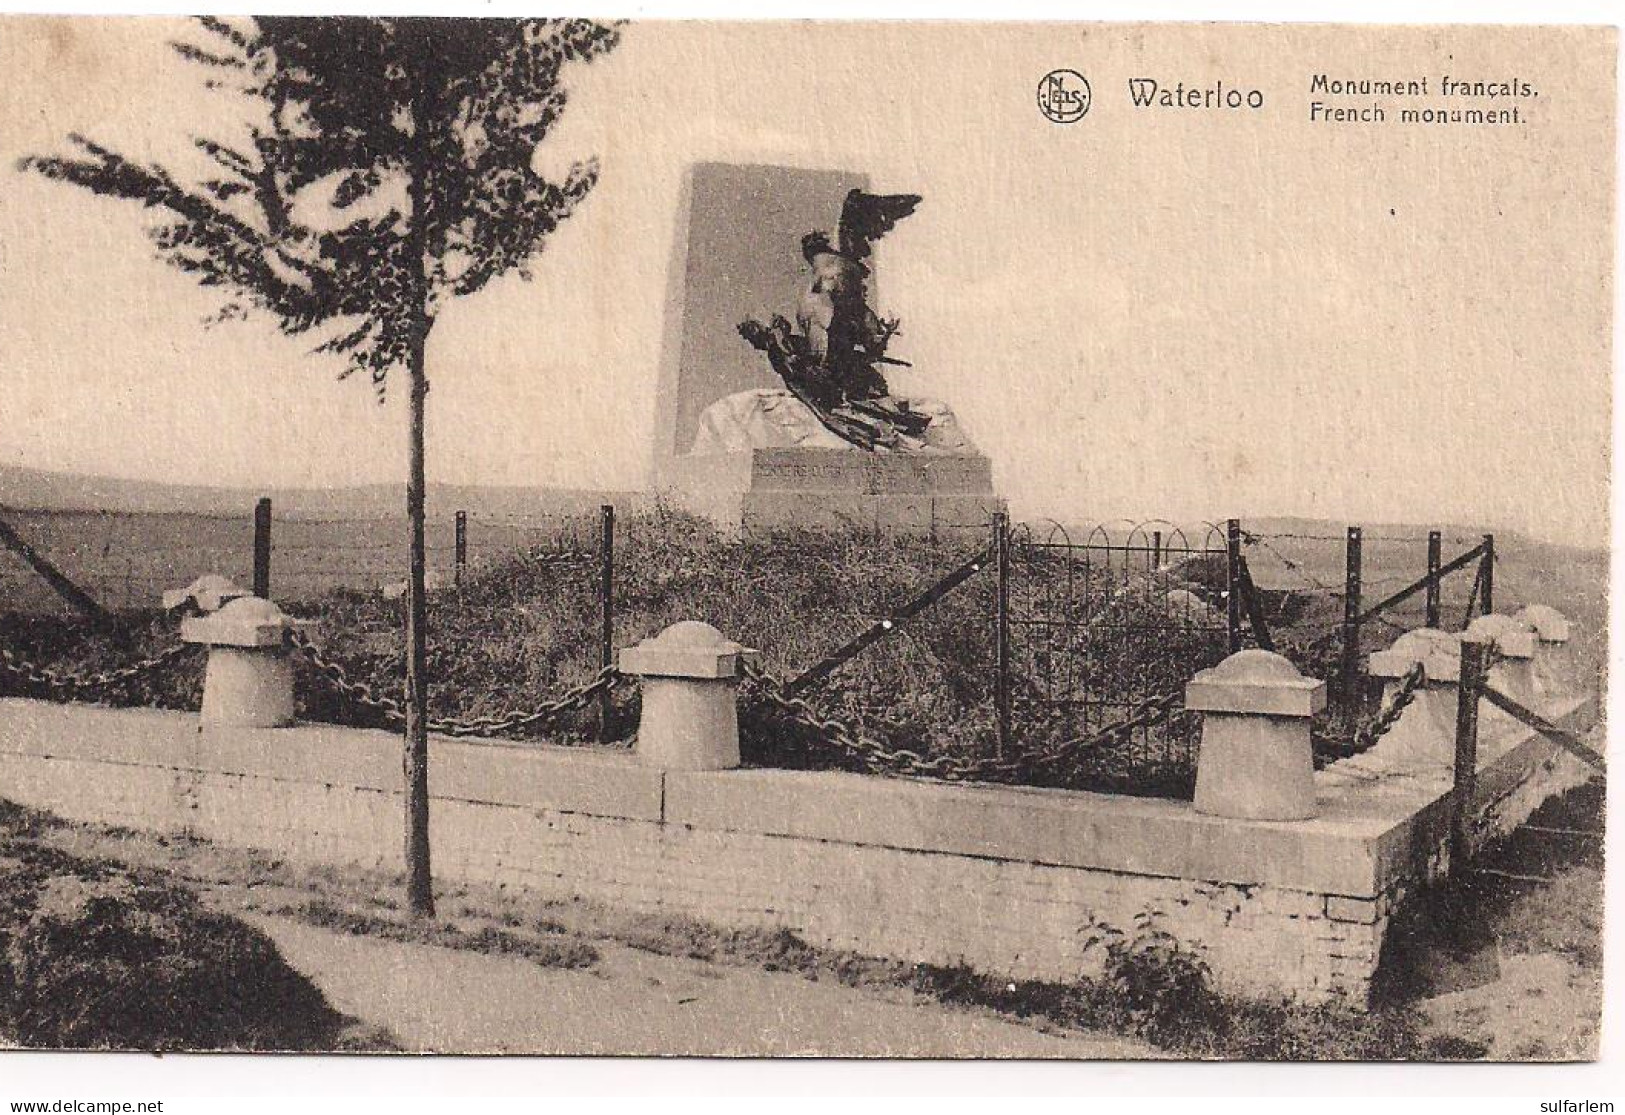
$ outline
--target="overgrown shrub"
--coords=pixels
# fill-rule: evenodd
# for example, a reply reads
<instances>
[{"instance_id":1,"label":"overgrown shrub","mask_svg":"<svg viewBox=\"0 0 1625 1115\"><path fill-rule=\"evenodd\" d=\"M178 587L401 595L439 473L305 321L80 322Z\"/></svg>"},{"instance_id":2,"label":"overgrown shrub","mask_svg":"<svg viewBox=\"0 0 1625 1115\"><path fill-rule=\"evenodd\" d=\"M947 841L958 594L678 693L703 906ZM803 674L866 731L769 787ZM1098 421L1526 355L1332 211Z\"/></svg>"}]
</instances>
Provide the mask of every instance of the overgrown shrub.
<instances>
[{"instance_id":1,"label":"overgrown shrub","mask_svg":"<svg viewBox=\"0 0 1625 1115\"><path fill-rule=\"evenodd\" d=\"M1211 971L1199 953L1161 926L1158 913L1147 910L1135 916L1132 934L1094 920L1083 929L1086 950L1095 949L1103 953L1102 983L1121 1003L1139 1029L1161 1045L1189 1030L1210 1029L1222 1012L1222 1003L1210 988Z\"/></svg>"}]
</instances>

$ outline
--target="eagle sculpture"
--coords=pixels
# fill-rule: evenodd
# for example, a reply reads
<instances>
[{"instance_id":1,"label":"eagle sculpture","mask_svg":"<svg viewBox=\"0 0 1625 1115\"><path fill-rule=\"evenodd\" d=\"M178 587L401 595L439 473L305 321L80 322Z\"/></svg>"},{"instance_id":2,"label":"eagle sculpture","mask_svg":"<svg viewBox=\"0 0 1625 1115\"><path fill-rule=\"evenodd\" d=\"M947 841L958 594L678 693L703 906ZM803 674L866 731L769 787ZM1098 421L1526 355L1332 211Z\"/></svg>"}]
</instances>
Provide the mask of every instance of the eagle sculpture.
<instances>
[{"instance_id":1,"label":"eagle sculpture","mask_svg":"<svg viewBox=\"0 0 1625 1115\"><path fill-rule=\"evenodd\" d=\"M737 327L745 339L768 356L769 362L793 394L809 406L828 429L861 448L904 447L927 427L930 420L909 410L906 402L892 397L879 365L909 365L887 354L891 340L900 333L898 320L880 318L868 304L869 260L873 244L914 212L922 197L914 194L879 195L852 188L843 202L835 245L824 231L809 232L801 239L801 251L811 273L796 310L798 333L784 317L776 315L766 327L752 319Z\"/></svg>"}]
</instances>

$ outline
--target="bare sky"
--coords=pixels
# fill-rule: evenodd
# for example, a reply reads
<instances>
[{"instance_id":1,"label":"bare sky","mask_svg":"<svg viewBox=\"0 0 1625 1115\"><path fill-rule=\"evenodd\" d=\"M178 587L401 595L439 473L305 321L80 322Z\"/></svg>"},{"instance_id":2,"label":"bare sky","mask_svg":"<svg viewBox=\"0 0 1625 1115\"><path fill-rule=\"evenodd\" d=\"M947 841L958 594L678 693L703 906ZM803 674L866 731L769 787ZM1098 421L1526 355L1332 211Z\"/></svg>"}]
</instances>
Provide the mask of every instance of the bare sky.
<instances>
[{"instance_id":1,"label":"bare sky","mask_svg":"<svg viewBox=\"0 0 1625 1115\"><path fill-rule=\"evenodd\" d=\"M947 399L994 462L997 483L1019 512L1081 518L1287 514L1514 526L1566 541L1605 537L1610 393L1614 39L1597 30L1183 26L633 25L616 54L569 76L574 100L543 159L603 156L602 185L538 261L536 282L504 281L445 313L431 345L430 477L439 481L632 487L646 483L673 216L684 165L699 158L861 169L882 189L923 192L921 212L882 247L882 309L905 319L899 348L919 369L896 385ZM404 473L404 407L377 404L365 383L333 383L337 367L259 321L201 329L213 299L151 258L138 209L12 171L17 156L57 150L74 130L136 155L175 158L195 134L230 127L232 104L199 91L195 74L162 49L173 22L0 20L0 463L170 480L272 486L397 479ZM1528 80L1540 94L1520 103L1529 123L1501 128L1334 125L1309 120L1311 75ZM1126 85L1132 77L1262 90L1262 111L1133 109ZM1095 105L1076 125L1050 124L1033 103L1038 77L1060 65L1089 77Z\"/></svg>"}]
</instances>

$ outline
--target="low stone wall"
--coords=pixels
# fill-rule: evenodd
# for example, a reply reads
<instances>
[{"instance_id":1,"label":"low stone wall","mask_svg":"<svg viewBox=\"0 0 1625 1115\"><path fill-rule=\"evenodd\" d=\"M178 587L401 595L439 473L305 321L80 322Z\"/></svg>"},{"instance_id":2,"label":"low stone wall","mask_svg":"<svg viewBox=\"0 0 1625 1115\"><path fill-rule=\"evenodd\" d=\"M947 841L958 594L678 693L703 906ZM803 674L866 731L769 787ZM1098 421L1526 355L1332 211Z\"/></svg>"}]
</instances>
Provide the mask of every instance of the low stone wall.
<instances>
[{"instance_id":1,"label":"low stone wall","mask_svg":"<svg viewBox=\"0 0 1625 1115\"><path fill-rule=\"evenodd\" d=\"M1128 929L1143 911L1202 952L1221 988L1248 994L1362 1002L1376 967L1388 918L1405 891L1444 868L1449 779L1425 764L1396 772L1340 763L1314 776L1318 816L1306 821L1251 821L1205 816L1186 803L1052 790L952 785L782 770L661 771L622 753L435 739L431 746L433 848L438 882L482 881L550 897L575 896L739 926L787 927L814 944L1022 977L1067 980L1099 969L1080 932L1093 921ZM0 796L77 820L189 834L305 862L399 867L402 845L400 740L392 734L310 725L278 729L200 728L196 715L3 700L0 704ZM1488 718L1477 802L1483 838L1516 823L1549 795L1584 778L1578 762L1525 730ZM1588 698L1553 698L1542 711L1571 727L1585 726L1595 710ZM1429 731L1435 698L1406 709L1406 731Z\"/></svg>"}]
</instances>

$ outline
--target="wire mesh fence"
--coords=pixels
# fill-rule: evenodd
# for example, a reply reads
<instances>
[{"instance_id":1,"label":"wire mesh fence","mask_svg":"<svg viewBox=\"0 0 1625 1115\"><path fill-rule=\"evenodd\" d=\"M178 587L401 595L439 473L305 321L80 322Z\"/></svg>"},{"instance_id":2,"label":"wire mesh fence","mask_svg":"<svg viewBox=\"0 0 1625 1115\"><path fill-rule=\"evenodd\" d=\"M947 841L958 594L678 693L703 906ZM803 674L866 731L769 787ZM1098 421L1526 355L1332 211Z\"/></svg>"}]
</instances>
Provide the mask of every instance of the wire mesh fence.
<instances>
[{"instance_id":1,"label":"wire mesh fence","mask_svg":"<svg viewBox=\"0 0 1625 1115\"><path fill-rule=\"evenodd\" d=\"M1496 556L1493 536L1460 532L1349 527L1342 533L1244 530L1243 551L1259 585L1258 595L1277 648L1306 675L1327 680L1330 700L1315 722L1316 761L1330 762L1368 747L1372 722L1383 715L1384 687L1368 676L1369 655L1391 646L1403 633L1428 626L1458 632L1491 606Z\"/></svg>"}]
</instances>

